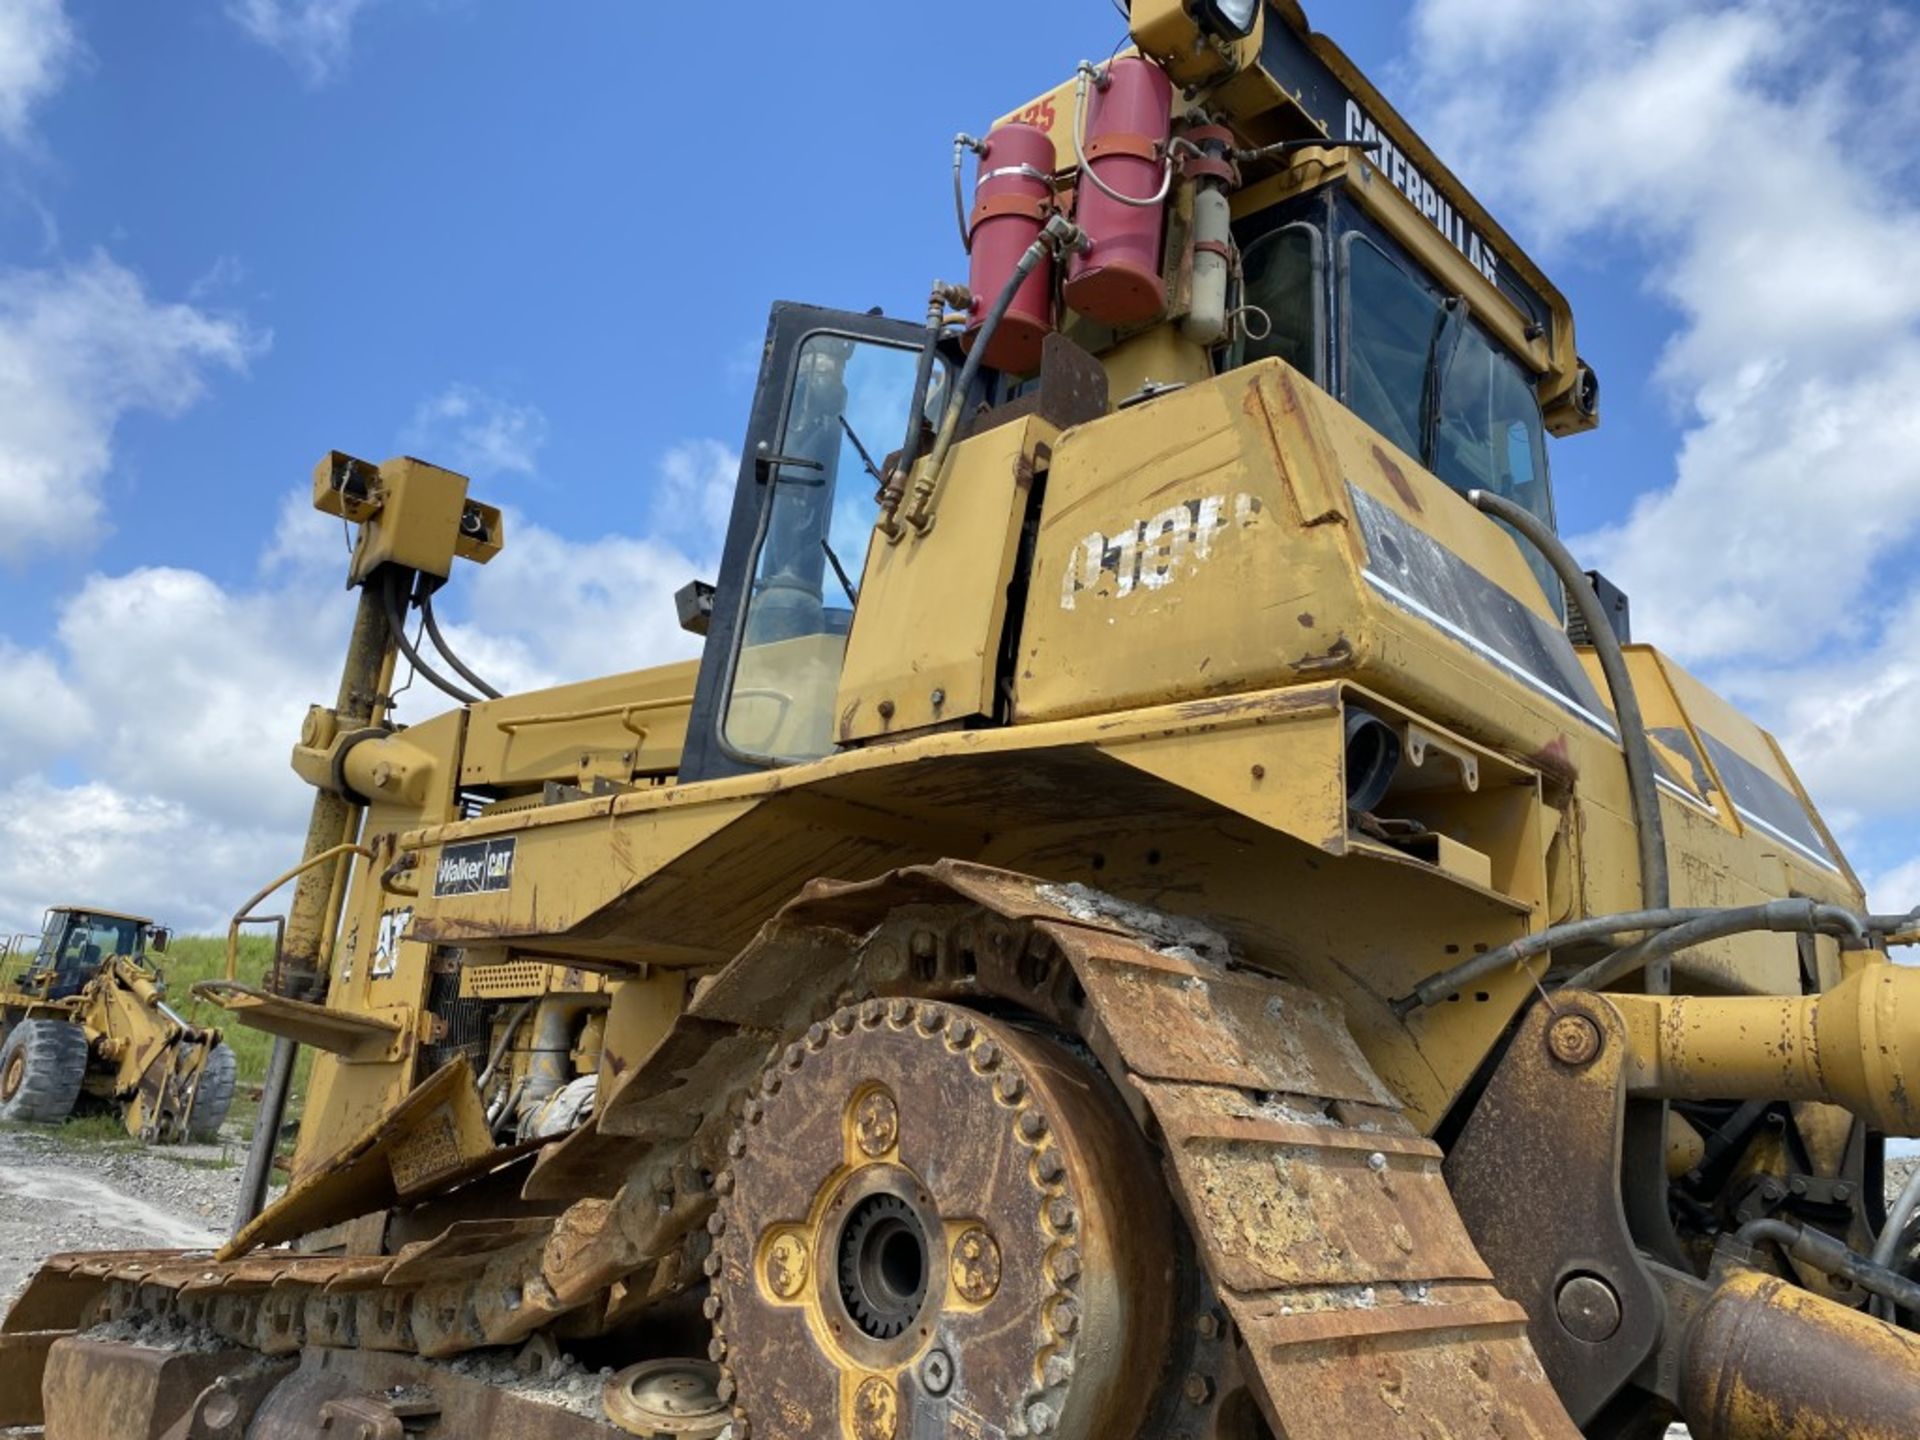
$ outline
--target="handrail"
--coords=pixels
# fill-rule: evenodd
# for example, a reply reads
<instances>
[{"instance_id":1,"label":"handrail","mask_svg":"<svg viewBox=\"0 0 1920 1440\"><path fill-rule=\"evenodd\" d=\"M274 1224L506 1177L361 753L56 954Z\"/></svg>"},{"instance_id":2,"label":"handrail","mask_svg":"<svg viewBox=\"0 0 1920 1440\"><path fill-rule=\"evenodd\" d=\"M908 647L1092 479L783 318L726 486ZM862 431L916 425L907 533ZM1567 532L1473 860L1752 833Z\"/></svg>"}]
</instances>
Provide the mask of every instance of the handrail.
<instances>
[{"instance_id":1,"label":"handrail","mask_svg":"<svg viewBox=\"0 0 1920 1440\"><path fill-rule=\"evenodd\" d=\"M265 920L269 917L253 917L251 913L256 906L281 887L309 870L350 853L372 860L376 854L368 847L355 843L343 843L310 857L281 875L246 901L230 922L227 940L226 980L237 981L238 944L240 928L245 924Z\"/></svg>"},{"instance_id":2,"label":"handrail","mask_svg":"<svg viewBox=\"0 0 1920 1440\"><path fill-rule=\"evenodd\" d=\"M641 737L647 733L644 727L634 727L628 718L639 712L674 708L693 705L693 697L689 695L651 700L635 701L573 711L539 712L528 716L506 717L495 720L496 728L509 736L524 728L620 716L624 728Z\"/></svg>"}]
</instances>

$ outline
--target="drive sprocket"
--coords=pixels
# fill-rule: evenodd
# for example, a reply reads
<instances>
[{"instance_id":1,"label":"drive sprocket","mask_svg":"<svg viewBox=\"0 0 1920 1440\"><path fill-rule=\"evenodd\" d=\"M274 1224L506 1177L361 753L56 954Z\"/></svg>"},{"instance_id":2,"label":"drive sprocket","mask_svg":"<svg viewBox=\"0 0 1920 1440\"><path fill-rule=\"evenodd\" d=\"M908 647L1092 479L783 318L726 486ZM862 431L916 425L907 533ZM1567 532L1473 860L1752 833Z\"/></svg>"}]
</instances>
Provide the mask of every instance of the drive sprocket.
<instances>
[{"instance_id":1,"label":"drive sprocket","mask_svg":"<svg viewBox=\"0 0 1920 1440\"><path fill-rule=\"evenodd\" d=\"M711 1313L737 1427L758 1439L834 1436L870 1440L953 1433L1086 1437L1129 1433L1158 1387L1169 1346L1171 1219L1158 1169L1105 1077L1064 1045L1020 1027L945 1004L894 999L841 1010L786 1050L766 1072L730 1143L731 1169L721 1178Z\"/></svg>"}]
</instances>

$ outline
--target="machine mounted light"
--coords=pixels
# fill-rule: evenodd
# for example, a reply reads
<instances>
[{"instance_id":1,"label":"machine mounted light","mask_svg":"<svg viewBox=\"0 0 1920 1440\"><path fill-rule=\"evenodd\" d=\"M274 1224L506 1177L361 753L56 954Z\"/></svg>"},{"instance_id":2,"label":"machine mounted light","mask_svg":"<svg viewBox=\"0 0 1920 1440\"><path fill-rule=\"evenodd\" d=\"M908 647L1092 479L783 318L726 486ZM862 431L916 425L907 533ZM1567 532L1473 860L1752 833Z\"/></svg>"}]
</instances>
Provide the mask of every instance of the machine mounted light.
<instances>
[{"instance_id":1,"label":"machine mounted light","mask_svg":"<svg viewBox=\"0 0 1920 1440\"><path fill-rule=\"evenodd\" d=\"M1196 17L1203 27L1218 37L1231 41L1242 41L1251 35L1258 17L1261 0L1198 0L1195 10Z\"/></svg>"}]
</instances>

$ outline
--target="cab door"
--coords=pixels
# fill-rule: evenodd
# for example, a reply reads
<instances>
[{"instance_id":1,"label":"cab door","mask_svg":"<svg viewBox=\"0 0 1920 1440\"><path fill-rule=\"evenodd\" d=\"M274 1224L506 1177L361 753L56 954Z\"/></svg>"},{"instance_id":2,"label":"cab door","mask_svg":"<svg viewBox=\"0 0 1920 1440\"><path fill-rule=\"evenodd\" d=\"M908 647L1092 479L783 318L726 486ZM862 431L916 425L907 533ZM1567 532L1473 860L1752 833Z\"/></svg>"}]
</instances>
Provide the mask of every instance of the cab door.
<instances>
[{"instance_id":1,"label":"cab door","mask_svg":"<svg viewBox=\"0 0 1920 1440\"><path fill-rule=\"evenodd\" d=\"M905 436L924 327L903 321L782 302L774 307L752 410L681 768L683 783L809 761L831 753L840 672L878 509L879 472Z\"/></svg>"}]
</instances>

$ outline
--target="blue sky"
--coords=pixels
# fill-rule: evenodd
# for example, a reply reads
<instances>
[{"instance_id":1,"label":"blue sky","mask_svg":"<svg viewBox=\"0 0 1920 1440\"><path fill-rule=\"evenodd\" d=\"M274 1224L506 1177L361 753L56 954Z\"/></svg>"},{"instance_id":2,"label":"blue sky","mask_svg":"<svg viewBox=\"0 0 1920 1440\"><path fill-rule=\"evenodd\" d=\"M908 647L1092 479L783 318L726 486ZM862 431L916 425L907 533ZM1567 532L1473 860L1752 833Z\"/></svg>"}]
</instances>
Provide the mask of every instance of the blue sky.
<instances>
[{"instance_id":1,"label":"blue sky","mask_svg":"<svg viewBox=\"0 0 1920 1440\"><path fill-rule=\"evenodd\" d=\"M340 535L304 512L307 470L326 449L442 458L515 516L508 557L448 595L465 647L509 682L531 685L687 654L666 597L712 562L768 305L780 298L913 315L932 275L962 276L947 175L951 142L1111 49L1123 32L1110 0L991 0L955 7L872 4L686 6L614 0L0 0L0 930L28 924L53 887L101 890L205 927L295 850L303 796L283 765L300 709L330 693L342 615ZM1910 159L1920 118L1911 12L1836 0L1818 31L1782 0L1396 0L1338 6L1308 6L1534 249L1574 302L1584 351L1606 380L1606 426L1553 453L1563 528L1635 594L1641 636L1673 649L1778 727L1870 876L1920 902L1920 790L1907 754L1920 732L1920 602L1896 557L1920 522L1912 374L1920 375Z\"/></svg>"}]
</instances>

